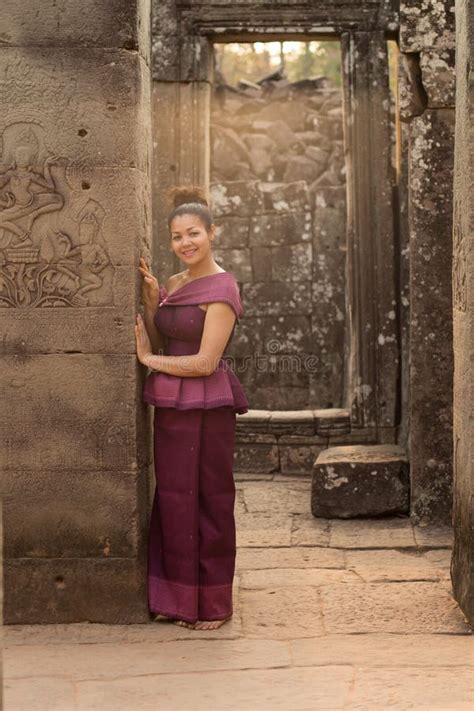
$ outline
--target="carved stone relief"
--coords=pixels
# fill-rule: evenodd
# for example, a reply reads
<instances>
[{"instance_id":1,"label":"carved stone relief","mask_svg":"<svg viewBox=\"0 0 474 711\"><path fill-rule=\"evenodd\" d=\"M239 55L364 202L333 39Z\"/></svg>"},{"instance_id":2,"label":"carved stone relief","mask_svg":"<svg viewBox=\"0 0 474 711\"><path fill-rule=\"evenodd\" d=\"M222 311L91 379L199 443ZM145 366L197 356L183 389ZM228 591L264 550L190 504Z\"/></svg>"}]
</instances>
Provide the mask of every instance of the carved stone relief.
<instances>
[{"instance_id":1,"label":"carved stone relief","mask_svg":"<svg viewBox=\"0 0 474 711\"><path fill-rule=\"evenodd\" d=\"M3 129L1 136L2 149L0 160L0 307L50 307L63 306L80 307L113 304L112 280L114 271L102 230L105 211L98 201L90 197L92 170L81 163L72 163L67 157L54 154L45 143L43 126L33 122L12 122Z\"/></svg>"},{"instance_id":2,"label":"carved stone relief","mask_svg":"<svg viewBox=\"0 0 474 711\"><path fill-rule=\"evenodd\" d=\"M455 198L454 203L453 245L453 306L455 310L466 312L467 308L466 273L466 243L460 211L459 202Z\"/></svg>"}]
</instances>

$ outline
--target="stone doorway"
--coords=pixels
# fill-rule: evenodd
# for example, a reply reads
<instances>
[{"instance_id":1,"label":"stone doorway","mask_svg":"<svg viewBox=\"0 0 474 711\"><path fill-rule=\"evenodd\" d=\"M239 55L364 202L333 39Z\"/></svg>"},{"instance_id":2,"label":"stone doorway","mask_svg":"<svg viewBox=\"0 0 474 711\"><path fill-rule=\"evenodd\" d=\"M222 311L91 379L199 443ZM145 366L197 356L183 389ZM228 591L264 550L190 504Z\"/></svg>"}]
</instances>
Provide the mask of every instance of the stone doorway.
<instances>
[{"instance_id":1,"label":"stone doorway","mask_svg":"<svg viewBox=\"0 0 474 711\"><path fill-rule=\"evenodd\" d=\"M163 195L170 185L188 181L211 185L211 109L215 81L213 49L215 43L238 41L301 39L310 41L315 39L340 41L342 57L343 125L346 174L345 334L339 371L340 387L322 397L322 408L308 385L306 405L301 398L290 408L284 395L275 400L279 410L336 409L348 414L351 432L358 442L396 442L399 404L399 354L395 212L391 133L387 43L392 15L375 14L368 26L357 8L343 10L346 14L318 29L318 21L311 32L302 30L296 10L288 9L284 24L278 35L273 31L270 17L261 17L257 26L234 16L232 8L219 8L216 17L194 5L186 10L175 7L177 27L181 28L173 60L171 53L162 53L154 67L155 188L153 194L156 272L175 270L166 244L161 244L160 235L165 233L166 210ZM251 283L242 283L242 294L246 313L251 315L254 302L262 297ZM158 25L165 31L167 24L157 8ZM161 46L169 39L158 33L153 40ZM254 191L253 198L257 208L263 196ZM334 365L329 357L324 365L330 374ZM219 187L215 191L215 202L219 202ZM303 199L301 214L307 213ZM261 269L267 268L262 259Z\"/></svg>"}]
</instances>

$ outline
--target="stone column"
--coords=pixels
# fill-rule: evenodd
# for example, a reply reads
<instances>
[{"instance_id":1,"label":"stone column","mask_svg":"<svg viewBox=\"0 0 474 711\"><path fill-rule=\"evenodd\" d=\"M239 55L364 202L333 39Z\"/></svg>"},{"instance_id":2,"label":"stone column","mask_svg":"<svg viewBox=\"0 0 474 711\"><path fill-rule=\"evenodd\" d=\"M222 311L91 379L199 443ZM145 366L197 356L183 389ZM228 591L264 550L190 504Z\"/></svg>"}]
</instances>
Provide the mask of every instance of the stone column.
<instances>
[{"instance_id":1,"label":"stone column","mask_svg":"<svg viewBox=\"0 0 474 711\"><path fill-rule=\"evenodd\" d=\"M167 222L169 207L165 199L166 190L176 185L193 183L207 187L209 183L210 157L210 141L209 137L211 86L213 68L212 59L212 45L207 38L195 33L191 22L178 10L176 0L152 0L152 74L153 78L152 99L153 125L153 268L156 276L161 280L183 267L170 251Z\"/></svg>"},{"instance_id":2,"label":"stone column","mask_svg":"<svg viewBox=\"0 0 474 711\"><path fill-rule=\"evenodd\" d=\"M144 371L136 359L134 325L140 302L139 255L150 256L150 0L84 0L80 3L31 1L23 5L7 0L1 6L2 46L0 50L0 317L2 368L1 464L4 503L5 615L6 623L52 623L85 621L123 623L147 621L146 579L147 481L151 455L148 412L141 399Z\"/></svg>"},{"instance_id":3,"label":"stone column","mask_svg":"<svg viewBox=\"0 0 474 711\"><path fill-rule=\"evenodd\" d=\"M454 17L451 0L428 0L421 6L418 0L403 0L400 6L400 60L401 119L409 123L409 203L408 212L410 243L410 423L411 514L415 522L449 521L451 516L452 480L452 408L453 384L451 266L452 244L452 190L454 135Z\"/></svg>"},{"instance_id":4,"label":"stone column","mask_svg":"<svg viewBox=\"0 0 474 711\"><path fill-rule=\"evenodd\" d=\"M454 595L470 621L474 624L474 461L473 457L474 429L474 373L473 369L474 349L474 253L473 230L474 226L473 197L474 184L473 171L472 118L474 107L474 94L472 74L474 38L473 7L472 0L456 0L456 123L454 179L453 281L454 335L454 505L453 509L454 543L451 571Z\"/></svg>"}]
</instances>

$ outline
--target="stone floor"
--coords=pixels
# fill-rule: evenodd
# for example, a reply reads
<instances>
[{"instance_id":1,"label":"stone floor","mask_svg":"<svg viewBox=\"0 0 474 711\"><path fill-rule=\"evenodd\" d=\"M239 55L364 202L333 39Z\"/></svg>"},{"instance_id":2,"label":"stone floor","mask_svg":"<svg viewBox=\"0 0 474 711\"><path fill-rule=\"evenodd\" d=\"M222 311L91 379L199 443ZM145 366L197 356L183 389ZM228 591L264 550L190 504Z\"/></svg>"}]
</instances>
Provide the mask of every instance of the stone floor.
<instances>
[{"instance_id":1,"label":"stone floor","mask_svg":"<svg viewBox=\"0 0 474 711\"><path fill-rule=\"evenodd\" d=\"M236 507L238 546L233 620L216 631L191 631L166 622L124 626L88 624L49 626L6 626L4 635L5 711L143 711L322 711L328 709L360 710L473 711L473 633L452 596L449 573L451 530L437 527L416 528L403 516L376 520L326 520L313 518L310 512L310 478L236 476L238 491Z\"/></svg>"}]
</instances>

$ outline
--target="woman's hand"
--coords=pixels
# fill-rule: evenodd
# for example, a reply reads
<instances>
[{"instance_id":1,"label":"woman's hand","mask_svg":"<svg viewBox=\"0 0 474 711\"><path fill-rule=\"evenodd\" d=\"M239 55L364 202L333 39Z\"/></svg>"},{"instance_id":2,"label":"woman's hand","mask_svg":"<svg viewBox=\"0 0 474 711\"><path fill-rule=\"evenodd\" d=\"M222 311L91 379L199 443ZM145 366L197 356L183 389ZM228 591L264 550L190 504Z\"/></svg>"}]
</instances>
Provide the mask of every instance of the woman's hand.
<instances>
[{"instance_id":1,"label":"woman's hand","mask_svg":"<svg viewBox=\"0 0 474 711\"><path fill-rule=\"evenodd\" d=\"M140 257L140 265L138 268L142 275L142 300L145 307L150 307L154 308L157 306L159 299L159 287L158 280L153 275L149 269L143 257Z\"/></svg>"},{"instance_id":2,"label":"woman's hand","mask_svg":"<svg viewBox=\"0 0 474 711\"><path fill-rule=\"evenodd\" d=\"M136 348L138 361L139 360L142 364L147 365L146 360L153 354L151 342L149 337L143 320L140 314L138 314L135 326Z\"/></svg>"}]
</instances>

